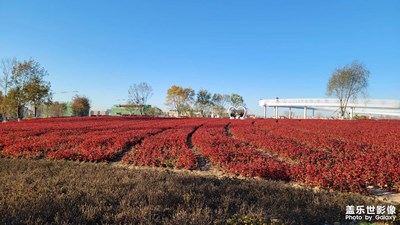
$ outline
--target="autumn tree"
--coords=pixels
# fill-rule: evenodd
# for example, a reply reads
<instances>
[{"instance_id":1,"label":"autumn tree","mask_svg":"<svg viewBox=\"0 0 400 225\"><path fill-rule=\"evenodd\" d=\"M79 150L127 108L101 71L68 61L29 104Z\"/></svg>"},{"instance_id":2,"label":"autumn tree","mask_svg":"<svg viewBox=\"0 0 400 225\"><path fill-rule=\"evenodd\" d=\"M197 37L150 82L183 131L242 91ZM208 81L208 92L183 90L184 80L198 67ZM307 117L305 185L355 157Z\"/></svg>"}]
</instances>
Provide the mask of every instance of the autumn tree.
<instances>
[{"instance_id":1,"label":"autumn tree","mask_svg":"<svg viewBox=\"0 0 400 225\"><path fill-rule=\"evenodd\" d=\"M180 86L173 85L168 89L167 94L166 101L166 105L170 106L173 109L177 111L178 115L178 116L185 115L190 115L190 112L192 108L191 105L194 99L195 91L190 88L184 88Z\"/></svg>"},{"instance_id":2,"label":"autumn tree","mask_svg":"<svg viewBox=\"0 0 400 225\"><path fill-rule=\"evenodd\" d=\"M3 96L1 103L2 108L2 112L3 120L4 121L8 118L15 117L13 116L19 115L23 115L24 111L24 108L20 106L16 100L22 98L18 95L22 94L14 88L10 90L9 90L7 94L8 95Z\"/></svg>"},{"instance_id":3,"label":"autumn tree","mask_svg":"<svg viewBox=\"0 0 400 225\"><path fill-rule=\"evenodd\" d=\"M57 101L49 105L49 109L48 110L51 117L60 117L64 116L67 109L67 105L65 103L61 103Z\"/></svg>"},{"instance_id":4,"label":"autumn tree","mask_svg":"<svg viewBox=\"0 0 400 225\"><path fill-rule=\"evenodd\" d=\"M197 94L196 96L196 100L195 105L197 109L200 113L202 117L209 115L211 108L213 104L212 99L212 95L209 91L205 89L201 89Z\"/></svg>"},{"instance_id":5,"label":"autumn tree","mask_svg":"<svg viewBox=\"0 0 400 225\"><path fill-rule=\"evenodd\" d=\"M47 100L48 102L49 98L47 97L51 96L50 91L50 83L48 82L41 81L36 78L35 78L25 86L23 91L27 100L29 101L29 103L33 105L34 113L34 117L37 117L37 110L38 106L45 102Z\"/></svg>"},{"instance_id":6,"label":"autumn tree","mask_svg":"<svg viewBox=\"0 0 400 225\"><path fill-rule=\"evenodd\" d=\"M340 109L340 115L342 118L345 116L347 105L350 99L356 100L360 94L365 94L368 86L368 80L370 72L364 65L356 61L355 60L352 64L344 66L343 68L337 68L332 74L329 80L327 87L327 96L335 96L339 99Z\"/></svg>"},{"instance_id":7,"label":"autumn tree","mask_svg":"<svg viewBox=\"0 0 400 225\"><path fill-rule=\"evenodd\" d=\"M89 115L90 107L90 102L88 98L83 96L82 96L77 95L73 97L71 107L73 115L74 116L87 116Z\"/></svg>"},{"instance_id":8,"label":"autumn tree","mask_svg":"<svg viewBox=\"0 0 400 225\"><path fill-rule=\"evenodd\" d=\"M145 82L142 82L138 84L134 84L129 87L128 94L129 92L128 100L128 104L135 105L139 107L141 115L145 115L145 105L147 104L148 100L153 94L153 90L151 86Z\"/></svg>"},{"instance_id":9,"label":"autumn tree","mask_svg":"<svg viewBox=\"0 0 400 225\"><path fill-rule=\"evenodd\" d=\"M13 66L12 71L11 82L11 86L16 93L15 98L16 103L18 109L17 112L17 118L19 119L23 117L21 111L29 102L34 108L34 114L36 118L36 110L38 105L44 102L44 100L49 98L50 94L50 83L43 80L43 78L49 74L39 63L32 59L19 62Z\"/></svg>"}]
</instances>

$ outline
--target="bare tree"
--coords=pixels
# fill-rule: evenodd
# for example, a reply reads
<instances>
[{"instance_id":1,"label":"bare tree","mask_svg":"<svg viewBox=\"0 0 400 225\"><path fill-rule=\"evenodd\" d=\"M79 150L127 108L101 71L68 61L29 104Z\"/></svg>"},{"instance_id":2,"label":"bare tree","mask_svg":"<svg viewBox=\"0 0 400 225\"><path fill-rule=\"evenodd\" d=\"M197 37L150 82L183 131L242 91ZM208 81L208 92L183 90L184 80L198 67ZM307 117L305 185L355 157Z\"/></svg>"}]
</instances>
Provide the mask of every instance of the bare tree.
<instances>
[{"instance_id":1,"label":"bare tree","mask_svg":"<svg viewBox=\"0 0 400 225\"><path fill-rule=\"evenodd\" d=\"M368 86L368 80L370 72L364 65L356 61L354 61L351 65L347 65L341 68L336 69L331 76L327 86L327 95L330 96L334 95L339 99L340 105L340 114L342 118L345 116L347 105L350 99L356 100L360 94L366 94L366 90Z\"/></svg>"},{"instance_id":2,"label":"bare tree","mask_svg":"<svg viewBox=\"0 0 400 225\"><path fill-rule=\"evenodd\" d=\"M137 105L139 107L141 115L145 113L144 109L146 104L147 104L148 99L153 95L153 90L151 86L145 82L142 82L138 84L134 84L130 86L128 92L129 94L128 99L128 103Z\"/></svg>"},{"instance_id":3,"label":"bare tree","mask_svg":"<svg viewBox=\"0 0 400 225\"><path fill-rule=\"evenodd\" d=\"M12 74L13 66L14 68L17 64L17 62L16 58L6 58L1 60L1 67L2 73L0 79L0 85L2 89L3 94L6 95L7 95L8 91L10 88L12 84Z\"/></svg>"},{"instance_id":4,"label":"bare tree","mask_svg":"<svg viewBox=\"0 0 400 225\"><path fill-rule=\"evenodd\" d=\"M17 62L16 58L5 58L1 60L1 62L0 67L1 65L0 84L1 90L4 97L7 96L8 92L10 89L12 85L12 73L13 67L17 66ZM3 116L3 121L7 121L6 114L6 103L5 101L1 104L0 108L0 112Z\"/></svg>"}]
</instances>

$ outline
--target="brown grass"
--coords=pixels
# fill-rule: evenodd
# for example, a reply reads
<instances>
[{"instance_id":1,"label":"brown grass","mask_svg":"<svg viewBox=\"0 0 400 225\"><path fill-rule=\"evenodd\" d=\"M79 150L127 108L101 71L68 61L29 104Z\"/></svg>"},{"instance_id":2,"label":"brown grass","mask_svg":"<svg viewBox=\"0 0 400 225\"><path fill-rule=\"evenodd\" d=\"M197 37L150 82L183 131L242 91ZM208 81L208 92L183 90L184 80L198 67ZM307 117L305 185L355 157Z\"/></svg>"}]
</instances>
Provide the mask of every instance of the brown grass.
<instances>
[{"instance_id":1,"label":"brown grass","mask_svg":"<svg viewBox=\"0 0 400 225\"><path fill-rule=\"evenodd\" d=\"M307 189L295 188L281 182L251 179L243 180L202 176L185 173L177 173L166 170L138 170L112 166L106 163L89 163L65 161L6 159L0 159L0 224L210 224L243 223L247 220L255 223L277 221L281 224L323 224L327 221L331 224L336 221L344 221L345 205L362 205L373 204L368 199L357 194L346 194L322 191L316 192Z\"/></svg>"}]
</instances>

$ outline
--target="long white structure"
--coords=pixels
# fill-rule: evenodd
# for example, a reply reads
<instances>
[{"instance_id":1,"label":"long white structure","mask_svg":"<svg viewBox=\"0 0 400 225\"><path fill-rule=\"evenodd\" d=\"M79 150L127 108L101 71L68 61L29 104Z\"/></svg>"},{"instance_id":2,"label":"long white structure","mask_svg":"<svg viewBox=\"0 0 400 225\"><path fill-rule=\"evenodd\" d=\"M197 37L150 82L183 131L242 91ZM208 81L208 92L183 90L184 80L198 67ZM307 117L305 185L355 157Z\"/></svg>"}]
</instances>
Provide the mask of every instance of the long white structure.
<instances>
[{"instance_id":1,"label":"long white structure","mask_svg":"<svg viewBox=\"0 0 400 225\"><path fill-rule=\"evenodd\" d=\"M267 116L267 107L274 107L275 114L275 118L278 118L278 112L279 108L289 108L289 119L291 116L291 108L299 108L304 109L304 113L303 118L306 119L307 117L307 110L311 109L314 117L314 110L337 111L340 107L340 103L338 99L309 98L301 99L283 99L277 98L275 99L267 99L259 101L259 105L264 108L264 118L268 117ZM350 118L356 113L363 114L386 115L395 116L400 116L400 100L393 100L371 99L359 99L355 101L351 101L347 104L347 108L350 112Z\"/></svg>"}]
</instances>

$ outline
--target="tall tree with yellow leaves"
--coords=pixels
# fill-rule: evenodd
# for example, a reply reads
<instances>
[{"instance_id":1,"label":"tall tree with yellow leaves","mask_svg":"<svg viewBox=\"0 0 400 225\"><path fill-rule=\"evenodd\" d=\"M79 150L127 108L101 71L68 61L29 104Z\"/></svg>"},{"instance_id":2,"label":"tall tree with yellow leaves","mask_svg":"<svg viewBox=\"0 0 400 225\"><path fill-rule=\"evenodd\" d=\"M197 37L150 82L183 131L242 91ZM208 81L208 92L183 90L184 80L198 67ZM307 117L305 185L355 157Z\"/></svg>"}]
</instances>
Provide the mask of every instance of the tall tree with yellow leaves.
<instances>
[{"instance_id":1,"label":"tall tree with yellow leaves","mask_svg":"<svg viewBox=\"0 0 400 225\"><path fill-rule=\"evenodd\" d=\"M178 115L178 116L185 115L190 115L190 111L192 110L192 106L191 105L193 102L195 94L195 91L189 87L190 88L184 88L180 86L173 85L168 89L167 94L166 101L166 105L177 111Z\"/></svg>"}]
</instances>

